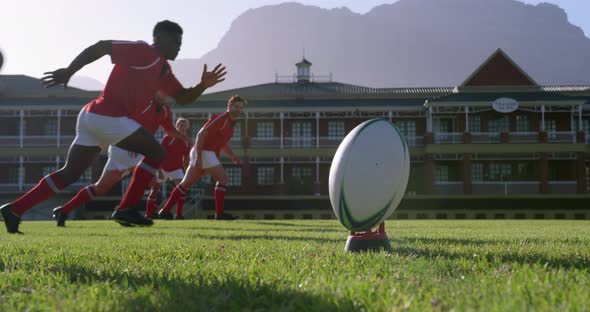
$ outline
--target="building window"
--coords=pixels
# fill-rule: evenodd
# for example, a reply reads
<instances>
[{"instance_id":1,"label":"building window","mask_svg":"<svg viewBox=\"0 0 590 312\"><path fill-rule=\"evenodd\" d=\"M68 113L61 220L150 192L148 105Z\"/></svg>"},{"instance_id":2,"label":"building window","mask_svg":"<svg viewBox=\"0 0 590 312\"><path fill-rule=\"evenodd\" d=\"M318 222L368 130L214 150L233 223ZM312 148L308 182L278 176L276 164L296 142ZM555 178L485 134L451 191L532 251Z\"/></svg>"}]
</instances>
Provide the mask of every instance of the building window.
<instances>
[{"instance_id":1,"label":"building window","mask_svg":"<svg viewBox=\"0 0 590 312\"><path fill-rule=\"evenodd\" d=\"M257 122L256 127L256 137L259 139L270 139L274 137L274 123L270 121L265 121L263 122Z\"/></svg>"},{"instance_id":2,"label":"building window","mask_svg":"<svg viewBox=\"0 0 590 312\"><path fill-rule=\"evenodd\" d=\"M231 139L231 141L240 141L241 137L241 123L240 121L236 121L234 125L234 131L233 135Z\"/></svg>"},{"instance_id":3,"label":"building window","mask_svg":"<svg viewBox=\"0 0 590 312\"><path fill-rule=\"evenodd\" d=\"M45 124L44 133L47 136L53 136L57 135L57 119L48 119Z\"/></svg>"},{"instance_id":4,"label":"building window","mask_svg":"<svg viewBox=\"0 0 590 312\"><path fill-rule=\"evenodd\" d=\"M450 132L452 120L448 119L434 119L435 127L436 132L441 133L448 133Z\"/></svg>"},{"instance_id":5,"label":"building window","mask_svg":"<svg viewBox=\"0 0 590 312\"><path fill-rule=\"evenodd\" d=\"M472 170L471 174L472 182L484 181L484 170L483 163L472 163Z\"/></svg>"},{"instance_id":6,"label":"building window","mask_svg":"<svg viewBox=\"0 0 590 312\"><path fill-rule=\"evenodd\" d=\"M556 131L556 120L552 119L546 119L544 124L545 126L545 131L546 131L548 135L548 139L556 139L557 136Z\"/></svg>"},{"instance_id":7,"label":"building window","mask_svg":"<svg viewBox=\"0 0 590 312\"><path fill-rule=\"evenodd\" d=\"M396 121L395 123L404 137L409 141L411 140L415 140L416 134L416 122L414 121Z\"/></svg>"},{"instance_id":8,"label":"building window","mask_svg":"<svg viewBox=\"0 0 590 312\"><path fill-rule=\"evenodd\" d=\"M226 169L226 173L228 177L228 186L241 186L242 184L242 169L238 167L232 167Z\"/></svg>"},{"instance_id":9,"label":"building window","mask_svg":"<svg viewBox=\"0 0 590 312\"><path fill-rule=\"evenodd\" d=\"M506 181L511 180L512 176L512 168L511 164L507 163L490 163L489 168L489 180L494 181Z\"/></svg>"},{"instance_id":10,"label":"building window","mask_svg":"<svg viewBox=\"0 0 590 312\"><path fill-rule=\"evenodd\" d=\"M587 138L590 134L590 120L586 119L583 119L582 121L582 125L581 130L583 130L585 134L585 135ZM576 132L580 130L580 128L578 124L579 122L577 118L575 119L574 120L574 131L576 131Z\"/></svg>"},{"instance_id":11,"label":"building window","mask_svg":"<svg viewBox=\"0 0 590 312\"><path fill-rule=\"evenodd\" d=\"M517 115L516 118L516 131L519 132L530 132L532 129L531 123L530 119L528 115Z\"/></svg>"},{"instance_id":12,"label":"building window","mask_svg":"<svg viewBox=\"0 0 590 312\"><path fill-rule=\"evenodd\" d=\"M83 182L88 183L92 182L92 172L91 168L87 168L89 169L85 170L81 177L79 181Z\"/></svg>"},{"instance_id":13,"label":"building window","mask_svg":"<svg viewBox=\"0 0 590 312\"><path fill-rule=\"evenodd\" d=\"M488 132L498 133L501 132L509 132L510 130L510 120L507 116L503 116L503 117L497 119L493 119L488 121Z\"/></svg>"},{"instance_id":14,"label":"building window","mask_svg":"<svg viewBox=\"0 0 590 312\"><path fill-rule=\"evenodd\" d=\"M445 165L437 165L435 169L435 182L448 182L449 180L449 167Z\"/></svg>"},{"instance_id":15,"label":"building window","mask_svg":"<svg viewBox=\"0 0 590 312\"><path fill-rule=\"evenodd\" d=\"M529 162L521 162L517 163L517 176L518 180L524 181L528 181L532 179L531 178L532 168L531 169L532 164Z\"/></svg>"},{"instance_id":16,"label":"building window","mask_svg":"<svg viewBox=\"0 0 590 312\"><path fill-rule=\"evenodd\" d=\"M331 139L340 139L344 137L345 135L345 131L344 122L342 121L329 121L328 124L328 137Z\"/></svg>"},{"instance_id":17,"label":"building window","mask_svg":"<svg viewBox=\"0 0 590 312\"><path fill-rule=\"evenodd\" d=\"M19 170L20 168L16 166L10 166L12 167L8 167L8 172L7 181L5 181L9 184L18 184L19 182Z\"/></svg>"},{"instance_id":18,"label":"building window","mask_svg":"<svg viewBox=\"0 0 590 312\"><path fill-rule=\"evenodd\" d=\"M292 122L292 147L307 148L313 146L312 126L311 122Z\"/></svg>"},{"instance_id":19,"label":"building window","mask_svg":"<svg viewBox=\"0 0 590 312\"><path fill-rule=\"evenodd\" d=\"M469 115L469 132L476 133L481 132L481 120L480 115Z\"/></svg>"},{"instance_id":20,"label":"building window","mask_svg":"<svg viewBox=\"0 0 590 312\"><path fill-rule=\"evenodd\" d=\"M56 171L56 167L54 166L44 166L43 169L43 177L44 177L52 173L52 172Z\"/></svg>"},{"instance_id":21,"label":"building window","mask_svg":"<svg viewBox=\"0 0 590 312\"><path fill-rule=\"evenodd\" d=\"M298 178L311 177L313 174L312 168L308 167L293 167L292 170L292 176Z\"/></svg>"},{"instance_id":22,"label":"building window","mask_svg":"<svg viewBox=\"0 0 590 312\"><path fill-rule=\"evenodd\" d=\"M257 181L258 185L273 185L274 183L274 172L275 168L273 167L258 167L257 170Z\"/></svg>"}]
</instances>

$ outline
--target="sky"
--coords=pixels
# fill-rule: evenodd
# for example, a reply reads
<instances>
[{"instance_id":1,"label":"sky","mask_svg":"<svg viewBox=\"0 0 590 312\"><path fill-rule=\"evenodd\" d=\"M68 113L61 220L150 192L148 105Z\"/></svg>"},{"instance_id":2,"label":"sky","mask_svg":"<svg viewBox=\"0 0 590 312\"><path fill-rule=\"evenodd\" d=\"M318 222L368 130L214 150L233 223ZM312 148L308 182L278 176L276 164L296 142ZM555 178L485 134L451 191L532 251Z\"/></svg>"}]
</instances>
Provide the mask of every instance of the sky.
<instances>
[{"instance_id":1,"label":"sky","mask_svg":"<svg viewBox=\"0 0 590 312\"><path fill-rule=\"evenodd\" d=\"M83 49L101 39L136 40L143 40L151 43L151 29L157 21L168 19L179 23L184 28L183 46L178 58L198 58L214 48L231 25L232 21L248 9L285 2L297 2L329 9L334 8L347 7L354 12L364 14L377 5L396 2L397 0L217 0L103 0L99 1L77 0L2 0L0 7L0 48L5 58L2 74L23 74L35 77L41 77L43 73L67 66ZM526 3L535 4L542 2L551 2L565 9L571 23L580 27L585 31L586 37L590 37L590 0L520 0ZM105 83L111 68L110 60L105 57L100 60L85 67L77 74L91 77Z\"/></svg>"}]
</instances>

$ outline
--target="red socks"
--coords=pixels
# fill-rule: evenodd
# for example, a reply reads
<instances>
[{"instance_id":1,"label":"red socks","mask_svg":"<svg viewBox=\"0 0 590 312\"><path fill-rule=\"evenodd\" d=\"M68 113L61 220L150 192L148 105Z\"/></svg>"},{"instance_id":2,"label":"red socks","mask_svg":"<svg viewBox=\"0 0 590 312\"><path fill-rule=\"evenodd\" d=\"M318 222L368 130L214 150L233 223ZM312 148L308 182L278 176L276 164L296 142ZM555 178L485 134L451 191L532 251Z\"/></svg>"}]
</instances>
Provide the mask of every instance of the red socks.
<instances>
[{"instance_id":1,"label":"red socks","mask_svg":"<svg viewBox=\"0 0 590 312\"><path fill-rule=\"evenodd\" d=\"M182 216L182 214L186 197L186 191L183 189L185 188L180 187L182 192L178 192L181 193L177 202L176 215L176 217L181 216Z\"/></svg>"},{"instance_id":2,"label":"red socks","mask_svg":"<svg viewBox=\"0 0 590 312\"><path fill-rule=\"evenodd\" d=\"M72 211L84 204L92 200L97 195L95 189L93 185L89 185L79 191L71 200L61 207L61 212L64 214L68 214Z\"/></svg>"},{"instance_id":3,"label":"red socks","mask_svg":"<svg viewBox=\"0 0 590 312\"><path fill-rule=\"evenodd\" d=\"M184 204L184 199L186 194L186 190L180 185L177 185L172 192L168 200L162 210L164 212L170 212L174 205L177 205L177 215L178 213L178 206L181 205L181 200L183 206ZM182 208L179 209L182 210Z\"/></svg>"},{"instance_id":4,"label":"red socks","mask_svg":"<svg viewBox=\"0 0 590 312\"><path fill-rule=\"evenodd\" d=\"M225 185L221 184L218 182L215 187L214 195L215 203L215 214L218 218L219 217L223 216L224 212L224 201L226 192L226 188Z\"/></svg>"},{"instance_id":5,"label":"red socks","mask_svg":"<svg viewBox=\"0 0 590 312\"><path fill-rule=\"evenodd\" d=\"M152 191L149 195L147 201L146 207L146 211L145 213L147 218L152 218L157 209L157 193Z\"/></svg>"},{"instance_id":6,"label":"red socks","mask_svg":"<svg viewBox=\"0 0 590 312\"><path fill-rule=\"evenodd\" d=\"M119 206L118 210L125 210L135 206L140 201L144 194L145 189L148 187L154 176L155 176L160 165L159 163L144 157L140 163L135 167L131 181L123 198Z\"/></svg>"},{"instance_id":7,"label":"red socks","mask_svg":"<svg viewBox=\"0 0 590 312\"><path fill-rule=\"evenodd\" d=\"M54 196L58 192L65 187L58 177L57 172L53 172L45 177L39 181L37 185L30 190L25 194L12 203L12 208L13 212L21 216L27 211L37 204L46 200Z\"/></svg>"}]
</instances>

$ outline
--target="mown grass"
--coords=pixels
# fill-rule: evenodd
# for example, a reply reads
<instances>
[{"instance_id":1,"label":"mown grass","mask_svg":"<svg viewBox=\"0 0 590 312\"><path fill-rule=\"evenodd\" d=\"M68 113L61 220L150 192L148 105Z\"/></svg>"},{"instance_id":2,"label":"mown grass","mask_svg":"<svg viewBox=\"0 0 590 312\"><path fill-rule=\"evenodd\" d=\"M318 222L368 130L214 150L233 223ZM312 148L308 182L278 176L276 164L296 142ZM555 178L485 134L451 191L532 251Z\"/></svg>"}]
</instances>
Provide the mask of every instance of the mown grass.
<instances>
[{"instance_id":1,"label":"mown grass","mask_svg":"<svg viewBox=\"0 0 590 312\"><path fill-rule=\"evenodd\" d=\"M10 235L0 232L0 311L90 310L95 311L229 311L235 310L320 311L462 311L466 310L499 311L590 311L590 221L387 221L387 230L394 251L353 254L342 251L348 234L337 221L197 221L158 221L153 228L124 228L110 221L70 221L67 228L56 228L53 222L26 222L20 227L27 235Z\"/></svg>"}]
</instances>

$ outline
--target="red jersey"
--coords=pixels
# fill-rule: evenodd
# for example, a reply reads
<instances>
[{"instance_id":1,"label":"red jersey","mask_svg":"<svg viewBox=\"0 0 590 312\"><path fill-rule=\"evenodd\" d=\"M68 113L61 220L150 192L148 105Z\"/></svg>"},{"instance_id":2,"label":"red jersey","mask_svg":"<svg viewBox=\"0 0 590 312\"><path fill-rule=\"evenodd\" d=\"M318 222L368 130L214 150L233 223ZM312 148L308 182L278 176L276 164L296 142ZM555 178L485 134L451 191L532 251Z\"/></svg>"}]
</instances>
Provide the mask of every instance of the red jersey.
<instances>
[{"instance_id":1,"label":"red jersey","mask_svg":"<svg viewBox=\"0 0 590 312\"><path fill-rule=\"evenodd\" d=\"M207 135L205 136L204 141L203 150L214 151L219 158L221 148L225 146L229 142L232 137L234 133L234 129L235 121L231 116L227 110L224 114L216 114L211 117L202 128L207 131Z\"/></svg>"},{"instance_id":2,"label":"red jersey","mask_svg":"<svg viewBox=\"0 0 590 312\"><path fill-rule=\"evenodd\" d=\"M162 127L164 131L167 131L174 127L172 119L172 113L168 105L164 104L160 104L154 100L138 117L136 120L140 125L153 135L155 134L160 126Z\"/></svg>"},{"instance_id":3,"label":"red jersey","mask_svg":"<svg viewBox=\"0 0 590 312\"><path fill-rule=\"evenodd\" d=\"M170 96L181 90L182 86L174 76L164 55L154 47L144 42L112 41L111 61L115 65L100 96L86 105L83 109L96 114L113 117L128 117L137 121L144 110L148 108L158 91Z\"/></svg>"},{"instance_id":4,"label":"red jersey","mask_svg":"<svg viewBox=\"0 0 590 312\"><path fill-rule=\"evenodd\" d=\"M164 170L169 172L174 171L178 169L184 169L184 161L189 158L190 146L187 142L178 138L167 135L162 138L161 144L167 153L166 159L162 162L161 167Z\"/></svg>"}]
</instances>

